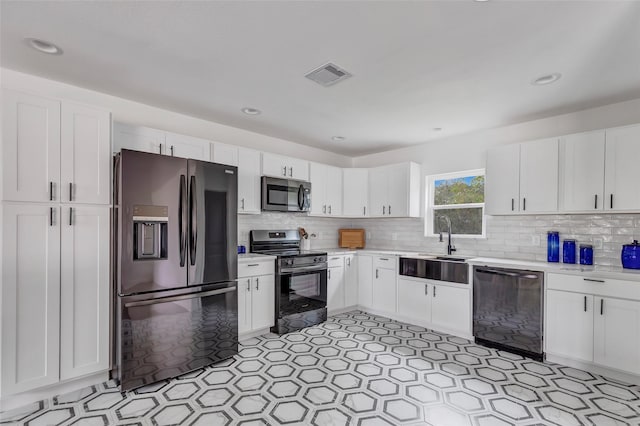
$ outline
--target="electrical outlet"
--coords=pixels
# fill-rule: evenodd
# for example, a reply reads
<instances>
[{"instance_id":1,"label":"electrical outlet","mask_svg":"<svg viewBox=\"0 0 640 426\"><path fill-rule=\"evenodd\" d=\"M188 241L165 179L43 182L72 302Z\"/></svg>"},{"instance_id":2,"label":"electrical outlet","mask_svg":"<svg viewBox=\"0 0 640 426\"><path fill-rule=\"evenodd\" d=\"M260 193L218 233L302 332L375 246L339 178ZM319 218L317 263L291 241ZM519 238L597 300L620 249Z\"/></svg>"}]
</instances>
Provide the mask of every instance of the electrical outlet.
<instances>
[{"instance_id":1,"label":"electrical outlet","mask_svg":"<svg viewBox=\"0 0 640 426\"><path fill-rule=\"evenodd\" d=\"M391 237L393 241L396 241L398 237L398 234L394 232L394 233L391 234Z\"/></svg>"},{"instance_id":2,"label":"electrical outlet","mask_svg":"<svg viewBox=\"0 0 640 426\"><path fill-rule=\"evenodd\" d=\"M593 241L593 245L595 249L602 249L603 247L603 239L601 238L594 238Z\"/></svg>"},{"instance_id":3,"label":"electrical outlet","mask_svg":"<svg viewBox=\"0 0 640 426\"><path fill-rule=\"evenodd\" d=\"M371 232L366 232L366 237L369 241L372 237L372 236Z\"/></svg>"}]
</instances>

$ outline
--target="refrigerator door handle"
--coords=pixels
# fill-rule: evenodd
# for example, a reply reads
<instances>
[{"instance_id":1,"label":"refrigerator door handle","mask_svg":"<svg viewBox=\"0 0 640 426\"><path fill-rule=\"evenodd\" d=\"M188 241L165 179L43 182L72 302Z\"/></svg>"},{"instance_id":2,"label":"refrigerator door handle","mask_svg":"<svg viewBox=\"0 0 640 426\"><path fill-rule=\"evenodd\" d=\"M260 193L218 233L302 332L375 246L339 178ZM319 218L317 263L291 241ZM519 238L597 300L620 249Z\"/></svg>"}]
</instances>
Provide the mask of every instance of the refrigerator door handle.
<instances>
[{"instance_id":1,"label":"refrigerator door handle","mask_svg":"<svg viewBox=\"0 0 640 426\"><path fill-rule=\"evenodd\" d=\"M197 235L197 220L196 181L195 176L192 175L190 178L189 198L190 220L191 225L190 228L190 263L193 267L196 263L196 257Z\"/></svg>"},{"instance_id":2,"label":"refrigerator door handle","mask_svg":"<svg viewBox=\"0 0 640 426\"><path fill-rule=\"evenodd\" d=\"M235 287L229 287L227 288L197 293L159 298L134 302L125 303L124 306L126 308L134 307L151 305L161 303L165 303L177 301L193 299L197 298L201 298L209 296L219 295L235 291L238 289Z\"/></svg>"},{"instance_id":3,"label":"refrigerator door handle","mask_svg":"<svg viewBox=\"0 0 640 426\"><path fill-rule=\"evenodd\" d=\"M186 263L186 247L187 231L186 226L187 222L186 217L187 194L186 187L186 177L183 173L180 177L180 186L178 215L179 227L179 234L180 256L180 267L184 267Z\"/></svg>"}]
</instances>

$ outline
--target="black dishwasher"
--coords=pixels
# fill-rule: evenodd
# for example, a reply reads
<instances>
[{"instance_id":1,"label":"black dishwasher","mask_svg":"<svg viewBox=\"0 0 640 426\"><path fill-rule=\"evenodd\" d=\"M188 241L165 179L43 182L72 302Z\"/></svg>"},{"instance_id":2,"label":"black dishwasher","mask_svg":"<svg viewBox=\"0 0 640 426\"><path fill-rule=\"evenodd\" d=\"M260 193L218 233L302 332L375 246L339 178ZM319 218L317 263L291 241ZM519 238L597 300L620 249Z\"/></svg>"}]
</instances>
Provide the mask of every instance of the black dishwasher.
<instances>
[{"instance_id":1,"label":"black dishwasher","mask_svg":"<svg viewBox=\"0 0 640 426\"><path fill-rule=\"evenodd\" d=\"M543 345L543 272L537 271L497 268L484 266L475 266L473 274L473 334L476 342L483 345L512 352L538 360L544 360Z\"/></svg>"}]
</instances>

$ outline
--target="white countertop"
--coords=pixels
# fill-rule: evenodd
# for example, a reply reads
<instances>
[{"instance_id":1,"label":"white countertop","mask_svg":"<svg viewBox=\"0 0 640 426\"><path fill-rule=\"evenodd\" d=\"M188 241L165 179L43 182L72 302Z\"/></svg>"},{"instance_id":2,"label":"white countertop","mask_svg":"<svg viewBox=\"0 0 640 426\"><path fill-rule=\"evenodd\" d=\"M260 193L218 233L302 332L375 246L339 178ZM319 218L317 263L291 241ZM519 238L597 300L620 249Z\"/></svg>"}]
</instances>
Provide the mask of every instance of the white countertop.
<instances>
[{"instance_id":1,"label":"white countertop","mask_svg":"<svg viewBox=\"0 0 640 426\"><path fill-rule=\"evenodd\" d=\"M271 260L275 260L276 256L260 254L256 253L244 253L242 254L238 254L238 262L242 262Z\"/></svg>"}]
</instances>

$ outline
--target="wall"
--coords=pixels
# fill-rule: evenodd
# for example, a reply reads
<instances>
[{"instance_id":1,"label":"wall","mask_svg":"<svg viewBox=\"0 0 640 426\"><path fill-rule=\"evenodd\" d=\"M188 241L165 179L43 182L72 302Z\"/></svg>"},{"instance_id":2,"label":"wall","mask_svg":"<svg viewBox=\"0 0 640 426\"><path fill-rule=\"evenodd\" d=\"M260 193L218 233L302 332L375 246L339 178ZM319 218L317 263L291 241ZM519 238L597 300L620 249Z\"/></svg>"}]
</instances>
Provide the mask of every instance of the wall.
<instances>
[{"instance_id":1,"label":"wall","mask_svg":"<svg viewBox=\"0 0 640 426\"><path fill-rule=\"evenodd\" d=\"M144 126L229 144L306 159L342 167L350 167L352 158L292 142L197 118L98 92L47 79L3 68L0 71L2 87L54 98L65 99L103 108L111 111L113 120Z\"/></svg>"}]
</instances>

